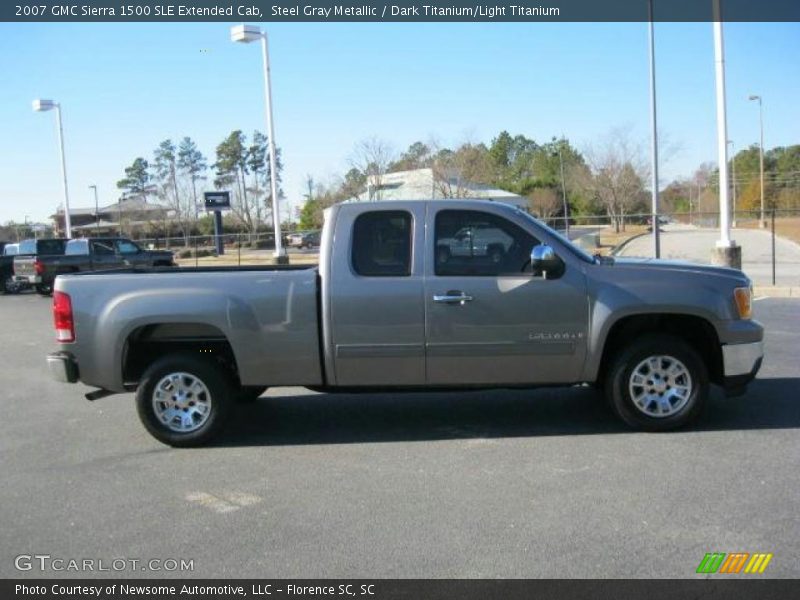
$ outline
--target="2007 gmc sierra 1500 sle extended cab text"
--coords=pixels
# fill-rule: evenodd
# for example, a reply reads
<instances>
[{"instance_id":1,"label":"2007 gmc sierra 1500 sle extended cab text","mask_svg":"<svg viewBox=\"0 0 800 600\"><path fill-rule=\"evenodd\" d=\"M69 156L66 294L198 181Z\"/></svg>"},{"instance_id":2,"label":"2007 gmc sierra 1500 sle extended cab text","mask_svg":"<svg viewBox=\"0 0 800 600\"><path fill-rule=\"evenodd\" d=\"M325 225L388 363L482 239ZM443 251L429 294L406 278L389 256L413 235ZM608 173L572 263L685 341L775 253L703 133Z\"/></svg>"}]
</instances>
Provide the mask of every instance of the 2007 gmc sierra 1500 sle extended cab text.
<instances>
[{"instance_id":1,"label":"2007 gmc sierra 1500 sle extended cab text","mask_svg":"<svg viewBox=\"0 0 800 600\"><path fill-rule=\"evenodd\" d=\"M670 430L692 422L707 401L710 383L721 385L730 394L742 393L759 369L763 354L763 327L751 318L752 283L738 270L664 261L598 258L589 255L528 214L500 203L474 199L341 204L326 211L319 267L282 267L173 269L163 272L64 275L55 279L54 319L61 350L47 357L54 378L98 387L88 398L135 390L138 412L146 429L160 441L177 447L204 444L219 432L236 401L255 398L268 386L303 386L325 392L526 387L591 383L603 390L617 414L629 425L644 430ZM469 240L485 239L477 249L468 252Z\"/></svg>"}]
</instances>

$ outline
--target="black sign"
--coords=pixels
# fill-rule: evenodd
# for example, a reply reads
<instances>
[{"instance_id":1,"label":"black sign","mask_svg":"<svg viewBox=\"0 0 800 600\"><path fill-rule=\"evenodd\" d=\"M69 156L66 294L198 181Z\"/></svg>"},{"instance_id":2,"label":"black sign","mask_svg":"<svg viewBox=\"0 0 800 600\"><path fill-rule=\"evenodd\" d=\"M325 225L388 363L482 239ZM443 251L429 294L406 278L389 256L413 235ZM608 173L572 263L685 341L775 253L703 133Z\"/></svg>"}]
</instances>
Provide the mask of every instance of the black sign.
<instances>
[{"instance_id":1,"label":"black sign","mask_svg":"<svg viewBox=\"0 0 800 600\"><path fill-rule=\"evenodd\" d=\"M219 192L205 192L204 194L205 210L215 210L230 209L230 192L226 191L221 191Z\"/></svg>"}]
</instances>

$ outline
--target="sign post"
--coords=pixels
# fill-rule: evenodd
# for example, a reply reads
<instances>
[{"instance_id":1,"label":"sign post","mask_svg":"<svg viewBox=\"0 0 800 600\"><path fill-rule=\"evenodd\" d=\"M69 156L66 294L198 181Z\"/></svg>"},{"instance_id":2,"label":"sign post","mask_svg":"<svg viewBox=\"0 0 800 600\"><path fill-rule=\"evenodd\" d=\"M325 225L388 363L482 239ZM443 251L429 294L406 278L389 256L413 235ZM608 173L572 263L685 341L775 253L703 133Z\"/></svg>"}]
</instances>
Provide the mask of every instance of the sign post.
<instances>
[{"instance_id":1,"label":"sign post","mask_svg":"<svg viewBox=\"0 0 800 600\"><path fill-rule=\"evenodd\" d=\"M224 254L223 234L222 211L230 209L230 192L226 191L220 191L216 192L204 192L204 197L205 211L214 213L214 232L217 255L220 256Z\"/></svg>"}]
</instances>

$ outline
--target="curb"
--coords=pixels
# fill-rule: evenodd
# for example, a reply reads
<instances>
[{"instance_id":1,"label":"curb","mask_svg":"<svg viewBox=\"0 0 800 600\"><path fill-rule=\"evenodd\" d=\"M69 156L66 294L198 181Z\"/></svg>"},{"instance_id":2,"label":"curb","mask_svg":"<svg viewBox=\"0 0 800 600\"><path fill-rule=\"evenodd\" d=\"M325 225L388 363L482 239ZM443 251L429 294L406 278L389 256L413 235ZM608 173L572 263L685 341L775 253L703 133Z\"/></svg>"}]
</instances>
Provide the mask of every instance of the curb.
<instances>
[{"instance_id":1,"label":"curb","mask_svg":"<svg viewBox=\"0 0 800 600\"><path fill-rule=\"evenodd\" d=\"M754 297L757 298L761 297L782 298L800 298L800 287L784 286L766 286L754 285Z\"/></svg>"},{"instance_id":2,"label":"curb","mask_svg":"<svg viewBox=\"0 0 800 600\"><path fill-rule=\"evenodd\" d=\"M637 234L625 240L610 250L609 255L612 256L617 256L627 245L633 241L642 237L652 235L652 232L642 232L644 233Z\"/></svg>"}]
</instances>

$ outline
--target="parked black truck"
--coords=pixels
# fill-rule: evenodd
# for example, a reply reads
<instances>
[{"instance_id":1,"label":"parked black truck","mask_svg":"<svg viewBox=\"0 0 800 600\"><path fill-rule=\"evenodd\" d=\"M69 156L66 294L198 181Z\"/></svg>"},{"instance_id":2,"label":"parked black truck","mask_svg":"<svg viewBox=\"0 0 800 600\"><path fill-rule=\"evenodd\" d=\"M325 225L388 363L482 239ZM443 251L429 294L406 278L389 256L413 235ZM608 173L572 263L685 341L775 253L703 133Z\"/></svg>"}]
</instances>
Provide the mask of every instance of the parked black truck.
<instances>
[{"instance_id":1,"label":"parked black truck","mask_svg":"<svg viewBox=\"0 0 800 600\"><path fill-rule=\"evenodd\" d=\"M40 294L50 294L56 275L89 271L98 271L134 267L162 267L175 266L173 254L169 251L160 251L144 250L131 240L125 238L112 237L108 238L83 238L66 241L64 252L60 255L52 255L20 256L14 260L15 281L23 280L33 285Z\"/></svg>"},{"instance_id":2,"label":"parked black truck","mask_svg":"<svg viewBox=\"0 0 800 600\"><path fill-rule=\"evenodd\" d=\"M62 238L44 238L42 239L27 239L19 242L15 255L10 255L7 259L10 267L11 283L7 280L5 285L7 289L10 283L18 290L33 285L39 293L50 293L51 289L40 289L39 283L26 277L18 277L17 265L19 260L31 264L38 258L63 256L68 239Z\"/></svg>"}]
</instances>

